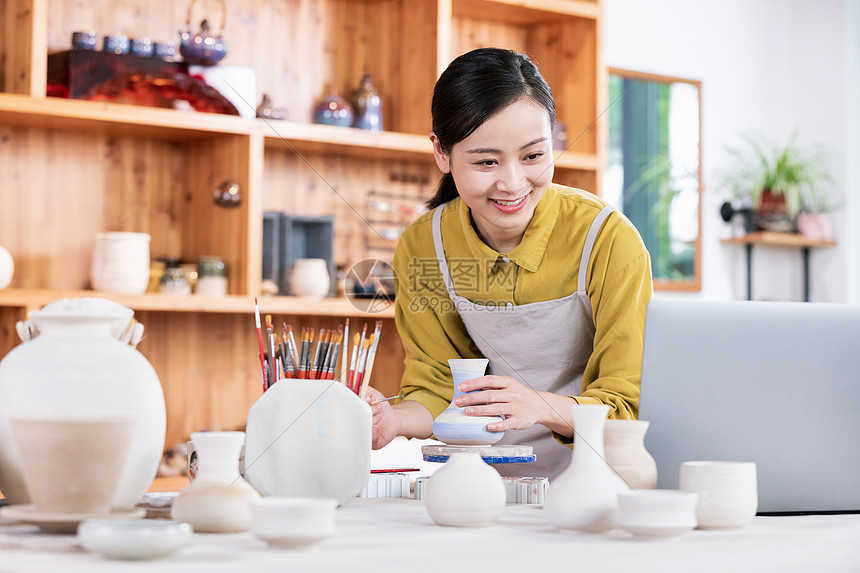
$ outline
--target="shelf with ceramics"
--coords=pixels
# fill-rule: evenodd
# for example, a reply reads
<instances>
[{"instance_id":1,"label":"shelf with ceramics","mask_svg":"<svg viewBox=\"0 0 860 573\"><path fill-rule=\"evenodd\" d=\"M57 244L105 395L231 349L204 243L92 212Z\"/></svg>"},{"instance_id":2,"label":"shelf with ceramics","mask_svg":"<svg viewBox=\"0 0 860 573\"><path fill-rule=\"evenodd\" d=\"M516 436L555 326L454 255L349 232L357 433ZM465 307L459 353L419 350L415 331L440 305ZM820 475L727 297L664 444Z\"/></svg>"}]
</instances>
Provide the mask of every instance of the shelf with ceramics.
<instances>
[{"instance_id":1,"label":"shelf with ceramics","mask_svg":"<svg viewBox=\"0 0 860 573\"><path fill-rule=\"evenodd\" d=\"M137 311L164 312L194 312L228 314L252 314L254 307L254 298L250 296L230 295L222 297L152 293L140 295L130 295L88 290L67 290L10 288L0 291L0 307L13 307L36 311L46 304L64 298L93 297L107 298ZM384 318L394 318L393 305L384 305L373 312L366 312L346 298L334 298L312 299L290 296L266 296L258 298L262 313L299 316L328 316L332 317L361 316Z\"/></svg>"}]
</instances>

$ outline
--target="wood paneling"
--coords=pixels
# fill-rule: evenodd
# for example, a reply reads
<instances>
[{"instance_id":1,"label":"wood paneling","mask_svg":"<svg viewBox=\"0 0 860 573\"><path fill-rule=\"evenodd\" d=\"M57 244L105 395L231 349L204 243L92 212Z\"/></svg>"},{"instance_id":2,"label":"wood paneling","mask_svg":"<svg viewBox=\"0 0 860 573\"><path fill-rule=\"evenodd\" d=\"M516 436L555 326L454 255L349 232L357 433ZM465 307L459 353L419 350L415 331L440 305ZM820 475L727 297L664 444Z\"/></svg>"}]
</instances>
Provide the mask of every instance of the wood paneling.
<instances>
[{"instance_id":1,"label":"wood paneling","mask_svg":"<svg viewBox=\"0 0 860 573\"><path fill-rule=\"evenodd\" d=\"M73 30L95 30L99 36L116 33L174 42L185 26L189 0L89 0L0 0L0 230L0 242L13 253L17 267L12 289L0 292L0 356L19 342L13 326L30 310L63 296L105 295L134 309L148 334L139 347L160 374L168 406L168 445L187 439L192 430L243 427L247 409L261 393L252 299L259 292L262 254L262 215L265 210L335 217L335 260L345 268L368 256L389 260L397 237L386 233L418 214L417 208L432 194L439 177L428 140L430 101L435 80L454 55L479 46L499 45L531 54L554 90L560 117L572 138L583 135L556 163L556 181L596 192L603 162L601 131L588 126L599 116L605 93L600 36L600 0L229 0L222 34L230 52L221 65L250 66L256 75L255 106L264 92L289 114L286 123L122 105L44 98L48 53L69 49ZM150 232L152 257L179 257L191 263L204 254L221 255L229 265L229 297L121 296L87 291L94 234L107 229ZM404 358L390 308L377 315L363 315L343 299L314 302L278 297L260 299L261 311L293 325L334 328L348 315L370 325L380 315L386 325L373 375L373 385L387 395L397 394ZM385 134L310 124L315 104L331 91L349 97L364 73L370 73L384 101ZM227 179L241 184L243 201L235 210L217 207L211 198L215 187ZM220 2L196 0L189 29L196 32L203 17L221 28ZM379 203L396 205L387 212Z\"/></svg>"}]
</instances>

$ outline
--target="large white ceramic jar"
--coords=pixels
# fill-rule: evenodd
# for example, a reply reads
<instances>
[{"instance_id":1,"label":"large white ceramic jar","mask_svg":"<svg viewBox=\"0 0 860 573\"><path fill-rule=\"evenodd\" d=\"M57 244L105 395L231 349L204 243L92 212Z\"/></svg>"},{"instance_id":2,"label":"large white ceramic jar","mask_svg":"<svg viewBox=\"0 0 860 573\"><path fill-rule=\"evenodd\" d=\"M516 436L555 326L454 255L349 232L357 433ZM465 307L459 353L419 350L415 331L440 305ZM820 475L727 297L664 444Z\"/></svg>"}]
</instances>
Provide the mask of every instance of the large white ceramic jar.
<instances>
[{"instance_id":1,"label":"large white ceramic jar","mask_svg":"<svg viewBox=\"0 0 860 573\"><path fill-rule=\"evenodd\" d=\"M16 347L0 361L0 489L11 503L20 504L29 500L11 427L11 417L28 417L89 420L110 417L129 417L137 422L113 506L120 508L132 508L147 490L156 474L164 446L166 419L164 396L157 374L143 355L117 339L134 314L131 310L109 300L96 298L58 300L29 315L39 334Z\"/></svg>"},{"instance_id":2,"label":"large white ceramic jar","mask_svg":"<svg viewBox=\"0 0 860 573\"><path fill-rule=\"evenodd\" d=\"M604 429L609 409L606 404L577 404L570 407L575 431L574 448L571 464L551 482L544 506L549 521L559 528L595 532L601 532L613 529L617 526L617 495L630 489L605 460L604 445Z\"/></svg>"}]
</instances>

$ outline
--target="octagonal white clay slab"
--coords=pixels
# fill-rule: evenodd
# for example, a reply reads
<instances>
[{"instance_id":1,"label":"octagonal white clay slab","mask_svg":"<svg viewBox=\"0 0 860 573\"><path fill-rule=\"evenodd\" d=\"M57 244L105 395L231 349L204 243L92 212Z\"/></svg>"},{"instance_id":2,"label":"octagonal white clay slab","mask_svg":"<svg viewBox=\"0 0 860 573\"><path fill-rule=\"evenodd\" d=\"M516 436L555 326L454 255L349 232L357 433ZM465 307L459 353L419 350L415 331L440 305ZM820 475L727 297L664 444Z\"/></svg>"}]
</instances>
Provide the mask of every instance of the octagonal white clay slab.
<instances>
[{"instance_id":1,"label":"octagonal white clay slab","mask_svg":"<svg viewBox=\"0 0 860 573\"><path fill-rule=\"evenodd\" d=\"M370 465L372 416L371 408L354 393L337 381L282 379L273 385L249 410L246 430L245 477L263 496L298 496L335 498L341 506L358 495L370 477Z\"/></svg>"}]
</instances>

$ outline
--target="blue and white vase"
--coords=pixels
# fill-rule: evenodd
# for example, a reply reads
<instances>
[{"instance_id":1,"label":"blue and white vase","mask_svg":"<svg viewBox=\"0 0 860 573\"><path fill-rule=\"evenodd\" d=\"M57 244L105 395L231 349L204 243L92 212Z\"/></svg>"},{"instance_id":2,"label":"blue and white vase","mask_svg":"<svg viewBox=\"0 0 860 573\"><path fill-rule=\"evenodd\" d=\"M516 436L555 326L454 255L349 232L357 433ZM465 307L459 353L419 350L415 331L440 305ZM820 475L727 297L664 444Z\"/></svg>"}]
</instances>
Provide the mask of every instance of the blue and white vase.
<instances>
[{"instance_id":1,"label":"blue and white vase","mask_svg":"<svg viewBox=\"0 0 860 573\"><path fill-rule=\"evenodd\" d=\"M483 376L489 361L485 359L451 359L447 361L451 368L454 386L454 395L451 403L445 411L436 418L433 424L433 433L436 439L449 445L468 446L487 446L495 444L504 436L504 432L492 432L487 429L488 424L503 421L501 416L466 416L464 407L458 407L454 402L458 397L466 394L457 388L463 381Z\"/></svg>"}]
</instances>

